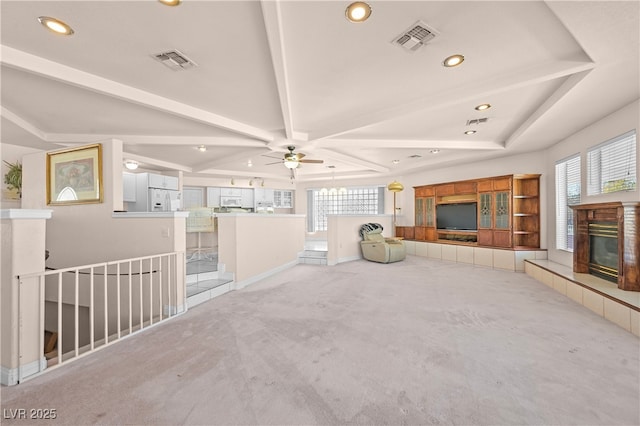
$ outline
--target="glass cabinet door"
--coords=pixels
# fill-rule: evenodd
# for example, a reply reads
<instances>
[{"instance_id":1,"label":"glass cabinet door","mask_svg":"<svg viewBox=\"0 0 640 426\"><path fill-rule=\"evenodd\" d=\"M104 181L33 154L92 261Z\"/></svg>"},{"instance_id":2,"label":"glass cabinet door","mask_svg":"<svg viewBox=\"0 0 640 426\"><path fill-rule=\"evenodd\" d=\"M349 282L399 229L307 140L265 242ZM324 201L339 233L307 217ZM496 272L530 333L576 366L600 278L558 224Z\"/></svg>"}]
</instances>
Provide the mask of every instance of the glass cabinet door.
<instances>
[{"instance_id":1,"label":"glass cabinet door","mask_svg":"<svg viewBox=\"0 0 640 426\"><path fill-rule=\"evenodd\" d=\"M497 192L496 195L495 223L495 229L509 229L509 219L510 215L509 206L509 200L510 192Z\"/></svg>"},{"instance_id":2,"label":"glass cabinet door","mask_svg":"<svg viewBox=\"0 0 640 426\"><path fill-rule=\"evenodd\" d=\"M426 224L424 224L428 227L435 227L435 206L434 197L429 197L427 198L426 199L426 205L425 209L426 211Z\"/></svg>"},{"instance_id":3,"label":"glass cabinet door","mask_svg":"<svg viewBox=\"0 0 640 426\"><path fill-rule=\"evenodd\" d=\"M480 196L479 226L481 228L492 228L492 193L481 193Z\"/></svg>"},{"instance_id":4,"label":"glass cabinet door","mask_svg":"<svg viewBox=\"0 0 640 426\"><path fill-rule=\"evenodd\" d=\"M416 198L415 201L415 226L424 226L425 224L424 218L425 210L425 199L423 198Z\"/></svg>"}]
</instances>

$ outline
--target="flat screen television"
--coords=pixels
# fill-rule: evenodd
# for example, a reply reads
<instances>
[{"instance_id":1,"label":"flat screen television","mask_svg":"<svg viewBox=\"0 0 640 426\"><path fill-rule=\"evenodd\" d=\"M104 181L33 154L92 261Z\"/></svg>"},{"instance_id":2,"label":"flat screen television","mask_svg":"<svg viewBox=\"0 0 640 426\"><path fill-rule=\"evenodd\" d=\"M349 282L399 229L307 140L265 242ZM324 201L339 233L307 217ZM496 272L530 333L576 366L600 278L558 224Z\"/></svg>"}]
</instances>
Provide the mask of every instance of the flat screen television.
<instances>
[{"instance_id":1,"label":"flat screen television","mask_svg":"<svg viewBox=\"0 0 640 426\"><path fill-rule=\"evenodd\" d=\"M446 230L466 230L473 231L477 230L477 203L473 202L469 203L441 204L436 205L436 223L437 229Z\"/></svg>"}]
</instances>

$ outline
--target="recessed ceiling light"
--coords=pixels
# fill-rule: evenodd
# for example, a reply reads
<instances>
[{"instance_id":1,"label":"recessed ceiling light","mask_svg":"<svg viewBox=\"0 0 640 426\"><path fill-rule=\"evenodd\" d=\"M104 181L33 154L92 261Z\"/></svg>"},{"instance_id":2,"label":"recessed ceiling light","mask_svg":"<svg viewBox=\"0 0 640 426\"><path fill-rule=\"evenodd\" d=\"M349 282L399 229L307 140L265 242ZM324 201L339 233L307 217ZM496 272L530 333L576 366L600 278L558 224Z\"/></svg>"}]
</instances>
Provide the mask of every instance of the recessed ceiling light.
<instances>
[{"instance_id":1,"label":"recessed ceiling light","mask_svg":"<svg viewBox=\"0 0 640 426\"><path fill-rule=\"evenodd\" d=\"M469 131L465 131L464 134L467 135L471 135L476 133L478 131L474 130L467 130Z\"/></svg>"},{"instance_id":2,"label":"recessed ceiling light","mask_svg":"<svg viewBox=\"0 0 640 426\"><path fill-rule=\"evenodd\" d=\"M41 16L37 19L44 27L53 32L57 34L64 35L70 35L74 34L74 30L70 26L64 22L57 19L45 16Z\"/></svg>"},{"instance_id":3,"label":"recessed ceiling light","mask_svg":"<svg viewBox=\"0 0 640 426\"><path fill-rule=\"evenodd\" d=\"M160 2L166 5L171 6L176 6L180 4L181 2L181 0L157 0Z\"/></svg>"},{"instance_id":4,"label":"recessed ceiling light","mask_svg":"<svg viewBox=\"0 0 640 426\"><path fill-rule=\"evenodd\" d=\"M482 111L491 108L491 105L487 103L483 104L481 104L475 107L475 110Z\"/></svg>"},{"instance_id":5,"label":"recessed ceiling light","mask_svg":"<svg viewBox=\"0 0 640 426\"><path fill-rule=\"evenodd\" d=\"M207 147L205 145L201 145L197 147L198 150L202 152L206 152L207 151Z\"/></svg>"},{"instance_id":6,"label":"recessed ceiling light","mask_svg":"<svg viewBox=\"0 0 640 426\"><path fill-rule=\"evenodd\" d=\"M253 163L252 165L252 161L250 158L247 162L247 167L252 167Z\"/></svg>"},{"instance_id":7,"label":"recessed ceiling light","mask_svg":"<svg viewBox=\"0 0 640 426\"><path fill-rule=\"evenodd\" d=\"M367 3L363 2L354 2L348 6L345 13L348 20L355 23L363 22L367 20L371 14L371 7Z\"/></svg>"},{"instance_id":8,"label":"recessed ceiling light","mask_svg":"<svg viewBox=\"0 0 640 426\"><path fill-rule=\"evenodd\" d=\"M448 67L454 67L459 65L465 60L464 56L460 54L456 54L448 57L443 61L443 66Z\"/></svg>"},{"instance_id":9,"label":"recessed ceiling light","mask_svg":"<svg viewBox=\"0 0 640 426\"><path fill-rule=\"evenodd\" d=\"M431 155L432 154L436 154L440 152L440 150L438 149L434 149L430 150Z\"/></svg>"},{"instance_id":10,"label":"recessed ceiling light","mask_svg":"<svg viewBox=\"0 0 640 426\"><path fill-rule=\"evenodd\" d=\"M391 162L394 164L399 164L400 160L396 160L398 159L394 160Z\"/></svg>"}]
</instances>

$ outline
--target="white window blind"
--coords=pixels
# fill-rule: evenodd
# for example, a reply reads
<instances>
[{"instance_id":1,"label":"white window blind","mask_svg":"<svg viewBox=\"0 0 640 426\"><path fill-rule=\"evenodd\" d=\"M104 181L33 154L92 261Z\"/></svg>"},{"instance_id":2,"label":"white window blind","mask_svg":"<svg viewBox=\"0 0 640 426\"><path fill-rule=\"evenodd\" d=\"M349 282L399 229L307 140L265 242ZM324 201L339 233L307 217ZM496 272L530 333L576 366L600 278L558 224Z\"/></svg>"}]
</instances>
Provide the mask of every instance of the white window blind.
<instances>
[{"instance_id":1,"label":"white window blind","mask_svg":"<svg viewBox=\"0 0 640 426\"><path fill-rule=\"evenodd\" d=\"M636 161L637 157L636 146L636 131L633 130L596 146L590 149L587 153L587 195L594 195L622 191L635 190L637 185L636 176Z\"/></svg>"},{"instance_id":2,"label":"white window blind","mask_svg":"<svg viewBox=\"0 0 640 426\"><path fill-rule=\"evenodd\" d=\"M580 204L581 194L581 174L580 156L576 155L556 163L555 170L556 204L556 248L560 250L574 251L574 234L573 213L569 206Z\"/></svg>"}]
</instances>

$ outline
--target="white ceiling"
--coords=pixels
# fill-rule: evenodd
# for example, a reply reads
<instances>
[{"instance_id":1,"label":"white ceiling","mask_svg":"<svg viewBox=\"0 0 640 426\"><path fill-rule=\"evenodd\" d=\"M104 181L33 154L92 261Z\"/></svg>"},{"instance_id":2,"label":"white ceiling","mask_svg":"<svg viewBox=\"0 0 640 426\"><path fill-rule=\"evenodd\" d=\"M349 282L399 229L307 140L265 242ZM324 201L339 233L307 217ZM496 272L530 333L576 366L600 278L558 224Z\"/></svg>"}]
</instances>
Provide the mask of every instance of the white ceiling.
<instances>
[{"instance_id":1,"label":"white ceiling","mask_svg":"<svg viewBox=\"0 0 640 426\"><path fill-rule=\"evenodd\" d=\"M1 1L2 143L49 149L113 138L123 140L126 157L140 161L146 169L173 169L200 176L250 176L288 180L290 171L278 163L289 144L312 159L324 159L324 164L306 164L296 171L298 180L384 176L546 148L640 97L640 1L589 1L370 1L373 11L369 21L353 25L343 17L348 1L183 1L179 7L168 7L156 1ZM391 41L420 20L437 32L437 37L416 52L406 52ZM175 48L198 64L195 68L176 72L154 60L151 55ZM75 35L66 38L46 31L36 19L43 15L61 19L74 27ZM442 67L444 57L463 53L466 61L457 68ZM487 123L467 127L467 119L489 118ZM473 109L483 102L493 106L482 113ZM195 149L201 143L209 147L205 153ZM463 135L470 128L478 131L472 136Z\"/></svg>"}]
</instances>

